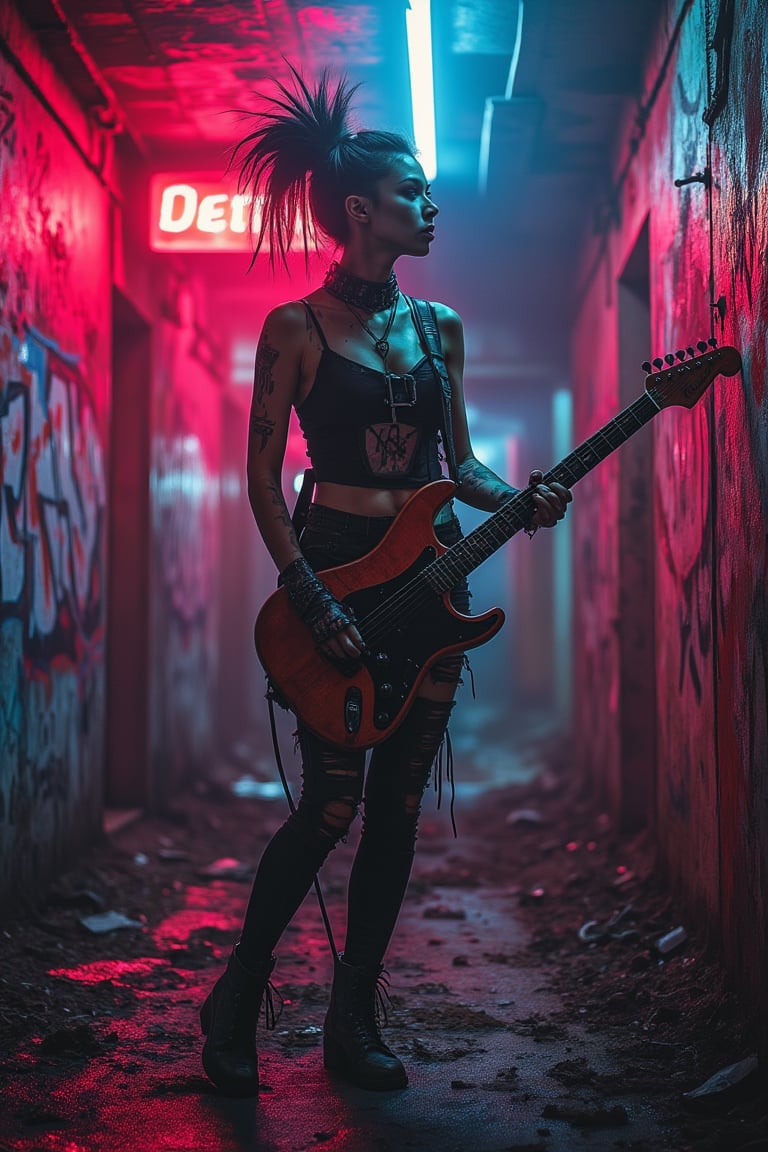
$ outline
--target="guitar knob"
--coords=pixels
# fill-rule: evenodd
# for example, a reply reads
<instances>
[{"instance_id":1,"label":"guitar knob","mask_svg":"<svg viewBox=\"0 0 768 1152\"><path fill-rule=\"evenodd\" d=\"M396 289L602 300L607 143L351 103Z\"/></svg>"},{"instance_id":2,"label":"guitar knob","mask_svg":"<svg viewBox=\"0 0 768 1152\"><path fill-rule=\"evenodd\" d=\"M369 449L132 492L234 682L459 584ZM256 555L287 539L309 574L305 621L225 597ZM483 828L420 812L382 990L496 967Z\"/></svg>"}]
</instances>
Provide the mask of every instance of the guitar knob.
<instances>
[{"instance_id":1,"label":"guitar knob","mask_svg":"<svg viewBox=\"0 0 768 1152\"><path fill-rule=\"evenodd\" d=\"M652 365L649 361L645 361L641 366L643 372L647 373L651 373L652 369Z\"/></svg>"},{"instance_id":2,"label":"guitar knob","mask_svg":"<svg viewBox=\"0 0 768 1152\"><path fill-rule=\"evenodd\" d=\"M658 357L653 360L653 364L657 369L661 369L664 365L664 360L660 357Z\"/></svg>"},{"instance_id":3,"label":"guitar knob","mask_svg":"<svg viewBox=\"0 0 768 1152\"><path fill-rule=\"evenodd\" d=\"M666 362L670 366L674 364L675 358L673 354L666 354L664 358Z\"/></svg>"},{"instance_id":4,"label":"guitar knob","mask_svg":"<svg viewBox=\"0 0 768 1152\"><path fill-rule=\"evenodd\" d=\"M382 667L389 662L389 656L384 652L378 651L374 658L376 664Z\"/></svg>"},{"instance_id":5,"label":"guitar knob","mask_svg":"<svg viewBox=\"0 0 768 1152\"><path fill-rule=\"evenodd\" d=\"M386 712L378 712L375 717L375 723L378 728L386 728L390 721L390 714Z\"/></svg>"},{"instance_id":6,"label":"guitar knob","mask_svg":"<svg viewBox=\"0 0 768 1152\"><path fill-rule=\"evenodd\" d=\"M687 352L690 357L694 357L695 355L695 351L693 347L689 346L687 349Z\"/></svg>"},{"instance_id":7,"label":"guitar knob","mask_svg":"<svg viewBox=\"0 0 768 1152\"><path fill-rule=\"evenodd\" d=\"M713 337L711 337L708 342L709 344L712 348L716 348L717 346L717 339Z\"/></svg>"},{"instance_id":8,"label":"guitar knob","mask_svg":"<svg viewBox=\"0 0 768 1152\"><path fill-rule=\"evenodd\" d=\"M698 349L702 353L706 352L708 347L707 343L704 341L699 341L697 344Z\"/></svg>"},{"instance_id":9,"label":"guitar knob","mask_svg":"<svg viewBox=\"0 0 768 1152\"><path fill-rule=\"evenodd\" d=\"M686 354L685 350L677 350L675 355L679 361L684 361Z\"/></svg>"},{"instance_id":10,"label":"guitar knob","mask_svg":"<svg viewBox=\"0 0 768 1152\"><path fill-rule=\"evenodd\" d=\"M380 697L385 699L391 697L393 692L393 688L392 684L388 682L384 682L378 686L378 694Z\"/></svg>"}]
</instances>

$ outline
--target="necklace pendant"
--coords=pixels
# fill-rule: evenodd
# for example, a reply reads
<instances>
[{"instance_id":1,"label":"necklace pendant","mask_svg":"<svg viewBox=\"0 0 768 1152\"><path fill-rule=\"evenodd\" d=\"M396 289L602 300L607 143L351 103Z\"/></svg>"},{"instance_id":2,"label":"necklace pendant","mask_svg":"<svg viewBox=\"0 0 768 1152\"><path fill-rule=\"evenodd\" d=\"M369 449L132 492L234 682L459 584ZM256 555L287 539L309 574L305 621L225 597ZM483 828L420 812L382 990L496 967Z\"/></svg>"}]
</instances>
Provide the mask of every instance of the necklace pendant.
<instances>
[{"instance_id":1,"label":"necklace pendant","mask_svg":"<svg viewBox=\"0 0 768 1152\"><path fill-rule=\"evenodd\" d=\"M375 342L375 348L378 354L385 360L387 359L390 348L389 341L385 339L380 339Z\"/></svg>"}]
</instances>

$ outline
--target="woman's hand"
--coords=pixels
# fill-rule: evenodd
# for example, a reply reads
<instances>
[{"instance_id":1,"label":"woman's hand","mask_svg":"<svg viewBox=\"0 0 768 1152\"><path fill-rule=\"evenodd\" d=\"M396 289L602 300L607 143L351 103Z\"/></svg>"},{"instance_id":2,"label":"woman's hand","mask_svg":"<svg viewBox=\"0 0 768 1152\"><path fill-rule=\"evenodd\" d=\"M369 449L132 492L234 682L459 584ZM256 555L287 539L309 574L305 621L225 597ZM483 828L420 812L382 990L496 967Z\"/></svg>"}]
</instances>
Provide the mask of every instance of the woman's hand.
<instances>
[{"instance_id":1,"label":"woman's hand","mask_svg":"<svg viewBox=\"0 0 768 1152\"><path fill-rule=\"evenodd\" d=\"M564 518L568 504L572 501L571 491L556 481L549 485L543 483L543 473L537 469L530 472L529 485L533 487L533 501L536 511L531 521L531 528L535 530L539 527L553 527L556 523Z\"/></svg>"},{"instance_id":2,"label":"woman's hand","mask_svg":"<svg viewBox=\"0 0 768 1152\"><path fill-rule=\"evenodd\" d=\"M329 659L344 662L359 660L366 647L355 624L352 610L335 598L329 589L315 573L304 557L298 557L281 572L281 581L295 610L312 635L321 652Z\"/></svg>"},{"instance_id":3,"label":"woman's hand","mask_svg":"<svg viewBox=\"0 0 768 1152\"><path fill-rule=\"evenodd\" d=\"M355 662L359 661L366 650L365 644L356 626L352 623L342 631L338 632L320 647L321 652L332 661L345 663L351 661Z\"/></svg>"}]
</instances>

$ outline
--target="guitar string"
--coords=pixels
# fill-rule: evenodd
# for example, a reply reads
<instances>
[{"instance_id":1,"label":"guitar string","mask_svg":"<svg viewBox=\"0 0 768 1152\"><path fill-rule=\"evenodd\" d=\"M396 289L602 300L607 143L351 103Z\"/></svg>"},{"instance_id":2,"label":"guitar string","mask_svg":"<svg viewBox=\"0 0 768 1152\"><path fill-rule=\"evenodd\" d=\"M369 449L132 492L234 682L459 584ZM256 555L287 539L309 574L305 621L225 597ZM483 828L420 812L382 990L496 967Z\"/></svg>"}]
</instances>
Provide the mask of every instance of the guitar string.
<instances>
[{"instance_id":1,"label":"guitar string","mask_svg":"<svg viewBox=\"0 0 768 1152\"><path fill-rule=\"evenodd\" d=\"M358 625L369 643L385 636L391 627L390 615L394 612L398 612L401 618L407 618L424 603L449 591L451 585L477 565L472 557L472 567L464 571L463 557L459 558L460 569L452 574L450 569L451 563L460 553L473 551L469 537L465 537L419 571L416 576L360 621ZM451 582L444 590L436 589L429 581L429 568L446 568ZM510 536L504 531L498 547L523 527L523 519ZM512 511L511 504L518 502L518 497L504 505L504 510ZM479 528L470 536L482 537ZM380 631L377 625L384 625ZM526 500L519 500L522 505Z\"/></svg>"},{"instance_id":2,"label":"guitar string","mask_svg":"<svg viewBox=\"0 0 768 1152\"><path fill-rule=\"evenodd\" d=\"M515 519L514 515L502 517L497 521L497 513L467 536L459 541L419 572L417 576L390 597L359 622L359 626L367 631L370 641L380 638L376 629L380 616L382 624L389 626L387 618L393 611L411 613L432 597L442 595L447 589L437 592L428 580L428 569L433 566L445 569L456 578L466 575L472 568L463 571L463 557L459 558L460 567L458 573L451 573L451 563L462 552L473 552L475 540L484 545L499 545L512 538L504 530L499 544L493 538L485 539L500 527L503 518ZM639 419L633 408L648 397L641 398L599 430L546 475L553 477L564 474L563 479L576 482L606 456L599 456L592 462L581 460L579 453L589 453L592 441L606 441L610 452L626 441L632 433L642 427L646 421ZM515 514L516 506L530 505L530 493L526 489L504 505L503 512ZM631 417L637 426L627 433L618 422L624 417ZM572 459L587 470L580 475L567 465ZM621 438L617 444L612 443L609 434L611 427L620 432ZM512 535L525 525L523 520ZM476 563L482 563L486 556ZM486 551L484 547L477 551Z\"/></svg>"},{"instance_id":3,"label":"guitar string","mask_svg":"<svg viewBox=\"0 0 768 1152\"><path fill-rule=\"evenodd\" d=\"M383 624L387 630L391 625L390 616L393 611L411 613L433 597L442 595L450 589L436 590L428 579L429 568L436 572L443 568L454 580L466 575L524 526L525 519L509 535L502 526L518 506L525 505L526 520L530 517L532 493L527 489L508 502L484 523L421 570L416 577L381 604L359 623L373 642L380 637L376 625ZM613 451L619 447L662 409L647 387L645 393L590 437L544 476L544 481L564 479L570 483L577 482ZM477 562L471 554L475 548L475 542L481 546L476 551L485 553ZM602 441L609 447L603 455L594 448ZM619 442L613 443L610 436L611 430L619 433ZM496 541L491 534L501 528L501 539ZM451 573L451 565L456 559L459 565L457 572ZM627 428L621 425L631 421L636 426ZM470 568L464 569L465 559L470 561ZM578 466L573 472L570 461Z\"/></svg>"},{"instance_id":4,"label":"guitar string","mask_svg":"<svg viewBox=\"0 0 768 1152\"><path fill-rule=\"evenodd\" d=\"M472 546L476 540L482 545L493 544L497 543L491 534L499 531L501 524L496 522L495 514L489 520L482 524L468 536L460 540L425 568L420 570L418 576L395 593L383 604L374 609L361 623L365 623L369 628L377 621L377 617L383 613L388 613L404 596L403 608L408 607L408 592L417 592L424 583L427 576L427 569L434 564L439 567L447 569L449 574L460 578L472 569L463 570L463 558L459 553L476 551ZM505 519L515 521L517 508L529 505L530 501L527 497L527 493L520 493L519 497L515 497L504 506ZM571 484L579 478L567 465L564 461L554 469L553 473L559 470L570 473ZM451 574L451 563L456 555L460 568ZM506 532L502 530L500 544L511 538ZM603 434L602 439L607 440L609 447L613 450L613 446L607 436ZM434 592L432 585L426 584L429 591ZM523 520L516 531L523 527ZM484 546L477 551L486 551Z\"/></svg>"}]
</instances>

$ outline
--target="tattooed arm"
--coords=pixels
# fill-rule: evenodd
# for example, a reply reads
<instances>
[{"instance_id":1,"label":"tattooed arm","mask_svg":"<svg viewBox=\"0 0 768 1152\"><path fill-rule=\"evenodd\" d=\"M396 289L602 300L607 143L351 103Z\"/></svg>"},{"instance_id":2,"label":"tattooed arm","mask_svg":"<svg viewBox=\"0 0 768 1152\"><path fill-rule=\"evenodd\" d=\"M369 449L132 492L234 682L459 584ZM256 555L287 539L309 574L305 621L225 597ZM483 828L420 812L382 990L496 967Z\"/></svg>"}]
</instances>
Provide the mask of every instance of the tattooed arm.
<instances>
[{"instance_id":1,"label":"tattooed arm","mask_svg":"<svg viewBox=\"0 0 768 1152\"><path fill-rule=\"evenodd\" d=\"M463 324L457 313L443 305L435 305L436 309L447 370L451 384L453 406L453 428L458 470L459 486L456 495L460 501L482 510L493 511L518 491L476 458L472 449L467 420L463 388L464 354ZM538 470L531 472L529 482L534 488L533 500L537 510L532 521L532 527L551 526L564 517L566 505L572 498L569 490L556 482L549 486L542 483L542 474Z\"/></svg>"},{"instance_id":2,"label":"tattooed arm","mask_svg":"<svg viewBox=\"0 0 768 1152\"><path fill-rule=\"evenodd\" d=\"M248 493L255 519L266 546L280 571L302 556L283 493L281 480L291 409L300 382L302 350L306 329L303 308L297 304L287 304L274 309L266 318L257 349L249 424L247 463Z\"/></svg>"},{"instance_id":3,"label":"tattooed arm","mask_svg":"<svg viewBox=\"0 0 768 1152\"><path fill-rule=\"evenodd\" d=\"M287 304L275 309L267 316L257 349L249 428L247 466L249 499L261 535L282 576L283 584L294 607L325 655L342 663L359 658L364 645L350 612L334 598L303 557L282 490L281 479L291 412L301 382L302 356L307 329L306 313L300 304Z\"/></svg>"}]
</instances>

